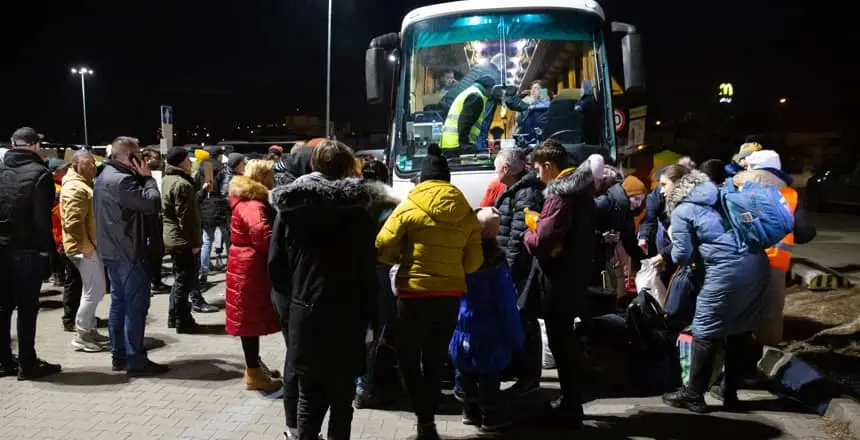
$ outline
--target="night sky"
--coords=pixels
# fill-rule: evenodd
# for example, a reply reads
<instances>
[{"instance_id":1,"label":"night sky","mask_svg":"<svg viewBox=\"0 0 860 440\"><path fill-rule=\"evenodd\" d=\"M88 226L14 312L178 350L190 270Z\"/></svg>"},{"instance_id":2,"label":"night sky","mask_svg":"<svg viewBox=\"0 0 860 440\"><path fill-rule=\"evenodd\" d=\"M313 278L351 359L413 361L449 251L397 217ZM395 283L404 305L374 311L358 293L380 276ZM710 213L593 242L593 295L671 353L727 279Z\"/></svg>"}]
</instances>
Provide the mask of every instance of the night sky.
<instances>
[{"instance_id":1,"label":"night sky","mask_svg":"<svg viewBox=\"0 0 860 440\"><path fill-rule=\"evenodd\" d=\"M69 73L71 66L85 64L97 73L86 82L91 144L105 143L116 135L132 135L153 142L161 103L174 105L177 128L194 124L230 126L234 122L274 122L296 112L324 116L326 11L325 0L258 0L242 2L221 0L143 1L116 2L59 0L40 2L2 2L0 38L4 60L0 75L0 89L4 104L0 110L0 132L9 133L20 125L32 125L58 142L81 142L80 78ZM750 117L769 120L781 95L791 99L785 115L797 130L843 128L849 106L843 80L849 78L845 65L848 29L838 28L832 10L821 8L822 2L775 2L725 0L720 2L629 0L601 1L610 18L636 23L645 38L649 94L656 117L667 118L700 109L715 96L718 83L728 81L735 85L736 103ZM363 50L372 36L399 29L403 15L412 8L435 2L411 0L335 0L333 118L373 130L386 129L387 110L364 104Z\"/></svg>"}]
</instances>

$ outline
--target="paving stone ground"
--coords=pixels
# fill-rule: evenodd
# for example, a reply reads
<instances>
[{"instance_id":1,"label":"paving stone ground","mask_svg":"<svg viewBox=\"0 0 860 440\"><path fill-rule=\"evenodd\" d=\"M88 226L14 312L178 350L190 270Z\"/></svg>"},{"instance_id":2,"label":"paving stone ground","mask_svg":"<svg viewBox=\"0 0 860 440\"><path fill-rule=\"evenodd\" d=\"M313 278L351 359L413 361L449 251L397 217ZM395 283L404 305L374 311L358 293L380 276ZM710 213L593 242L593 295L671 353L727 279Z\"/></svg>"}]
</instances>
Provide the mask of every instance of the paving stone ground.
<instances>
[{"instance_id":1,"label":"paving stone ground","mask_svg":"<svg viewBox=\"0 0 860 440\"><path fill-rule=\"evenodd\" d=\"M170 364L172 371L163 377L148 379L127 379L126 375L110 372L110 353L75 353L70 346L72 334L62 332L59 291L54 296L45 291L42 298L43 307L39 317L37 348L40 357L63 365L64 373L40 382L19 382L12 378L0 378L0 439L128 440L133 439L198 439L271 440L280 439L284 428L282 401L244 390L242 379L244 365L239 340L223 334L199 335L178 335L166 328L167 295L158 295L153 298L148 320L147 339L152 360ZM794 410L765 393L745 393L743 398L756 400L755 410L745 414L714 413L704 416L669 409L660 403L659 398L622 398L593 400L586 405L588 420L585 430L578 435L550 431L527 419L531 412L527 407L516 412L515 416L525 421L505 438L516 439L590 438L607 439L793 439L816 440L828 439L822 418ZM404 408L389 411L369 410L356 411L353 426L353 439L405 439L414 433L414 417ZM450 401L438 419L438 428L445 438L478 438L476 430L461 425L457 406ZM262 357L271 368L282 368L285 349L280 334L262 338ZM223 302L223 275L214 275L215 286L205 294L212 302ZM198 321L216 327L224 324L224 313L197 316ZM550 395L557 384L549 372L544 385ZM98 316L106 319L109 301L107 297L100 306Z\"/></svg>"}]
</instances>

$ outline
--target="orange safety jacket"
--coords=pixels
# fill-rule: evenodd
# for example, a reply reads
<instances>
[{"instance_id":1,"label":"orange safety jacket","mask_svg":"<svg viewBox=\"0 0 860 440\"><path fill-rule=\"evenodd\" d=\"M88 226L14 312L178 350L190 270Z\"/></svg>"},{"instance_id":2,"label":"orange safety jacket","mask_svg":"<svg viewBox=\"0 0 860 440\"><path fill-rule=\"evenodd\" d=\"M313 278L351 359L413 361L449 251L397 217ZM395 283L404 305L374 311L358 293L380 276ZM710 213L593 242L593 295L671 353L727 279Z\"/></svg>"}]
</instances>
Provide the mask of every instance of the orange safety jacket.
<instances>
[{"instance_id":1,"label":"orange safety jacket","mask_svg":"<svg viewBox=\"0 0 860 440\"><path fill-rule=\"evenodd\" d=\"M790 233L777 244L773 247L766 250L771 266L779 270L788 271L790 268L790 264L795 241L794 234ZM793 188L786 186L780 192L786 200L793 216L794 216L798 201L798 194Z\"/></svg>"}]
</instances>

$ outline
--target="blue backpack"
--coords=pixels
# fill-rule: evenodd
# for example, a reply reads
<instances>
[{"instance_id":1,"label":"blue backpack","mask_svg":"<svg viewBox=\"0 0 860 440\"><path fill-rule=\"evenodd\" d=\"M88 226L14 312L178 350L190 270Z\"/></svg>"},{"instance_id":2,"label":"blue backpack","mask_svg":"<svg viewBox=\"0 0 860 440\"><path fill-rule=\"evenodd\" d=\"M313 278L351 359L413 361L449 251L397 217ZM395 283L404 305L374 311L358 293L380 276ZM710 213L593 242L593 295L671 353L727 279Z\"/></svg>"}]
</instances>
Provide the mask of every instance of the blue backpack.
<instances>
[{"instance_id":1,"label":"blue backpack","mask_svg":"<svg viewBox=\"0 0 860 440\"><path fill-rule=\"evenodd\" d=\"M793 216L786 200L775 187L747 181L739 190L730 179L721 189L720 198L723 213L740 246L748 248L750 252L760 252L776 245L789 234L793 232Z\"/></svg>"}]
</instances>

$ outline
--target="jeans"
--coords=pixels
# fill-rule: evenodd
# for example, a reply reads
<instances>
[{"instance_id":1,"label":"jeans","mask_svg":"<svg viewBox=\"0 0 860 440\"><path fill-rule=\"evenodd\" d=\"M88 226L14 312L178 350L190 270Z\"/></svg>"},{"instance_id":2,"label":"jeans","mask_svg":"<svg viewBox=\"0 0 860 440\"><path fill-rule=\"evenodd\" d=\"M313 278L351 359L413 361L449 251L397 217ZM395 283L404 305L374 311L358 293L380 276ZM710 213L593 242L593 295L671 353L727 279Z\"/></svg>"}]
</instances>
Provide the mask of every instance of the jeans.
<instances>
[{"instance_id":1,"label":"jeans","mask_svg":"<svg viewBox=\"0 0 860 440\"><path fill-rule=\"evenodd\" d=\"M752 332L748 332L722 339L694 339L693 343L690 369L689 390L694 394L701 396L707 391L711 384L716 361L720 350L725 347L726 351L725 355L723 389L723 396L736 397L736 393L744 379L748 348L753 343Z\"/></svg>"},{"instance_id":2,"label":"jeans","mask_svg":"<svg viewBox=\"0 0 860 440\"><path fill-rule=\"evenodd\" d=\"M448 347L457 323L460 301L459 297L428 297L424 298L397 298L398 355L402 374L409 396L410 403L420 425L434 424L434 416L442 386L442 377L445 363L448 358Z\"/></svg>"},{"instance_id":3,"label":"jeans","mask_svg":"<svg viewBox=\"0 0 860 440\"><path fill-rule=\"evenodd\" d=\"M198 260L191 250L183 252L172 253L174 280L169 299L169 320L191 320L191 307L189 302L189 298L192 292L199 291L199 281L197 277L198 270Z\"/></svg>"},{"instance_id":4,"label":"jeans","mask_svg":"<svg viewBox=\"0 0 860 440\"><path fill-rule=\"evenodd\" d=\"M229 223L225 223L216 227L207 227L203 229L203 242L200 254L200 269L199 276L203 278L207 277L210 269L212 247L215 239L215 233L216 229L220 231L221 242L225 251L229 254L230 240L230 228Z\"/></svg>"},{"instance_id":5,"label":"jeans","mask_svg":"<svg viewBox=\"0 0 860 440\"><path fill-rule=\"evenodd\" d=\"M456 370L455 377L455 387L461 391L461 396L466 403L477 403L483 412L484 411L495 409L501 402L500 379L499 374L488 374L466 373Z\"/></svg>"},{"instance_id":6,"label":"jeans","mask_svg":"<svg viewBox=\"0 0 860 440\"><path fill-rule=\"evenodd\" d=\"M70 258L79 273L79 277L82 281L83 287L79 305L75 319L75 324L78 330L85 331L96 330L97 326L96 319L96 309L106 293L106 285L104 275L104 266L100 258L97 253L93 252L92 256L88 258L81 254L71 256Z\"/></svg>"},{"instance_id":7,"label":"jeans","mask_svg":"<svg viewBox=\"0 0 860 440\"><path fill-rule=\"evenodd\" d=\"M354 410L352 404L354 396L354 378L348 375L343 377L333 377L319 378L307 376L299 376L299 385L298 424L299 440L318 440L324 418L327 411L331 411L326 438L330 440L349 440L351 432L351 426Z\"/></svg>"},{"instance_id":8,"label":"jeans","mask_svg":"<svg viewBox=\"0 0 860 440\"><path fill-rule=\"evenodd\" d=\"M62 318L63 324L76 324L76 315L79 309L82 297L83 284L81 275L77 267L72 259L64 254L61 254L58 258L62 261L65 267L65 279L62 299L64 312ZM103 295L106 291L107 290L103 290Z\"/></svg>"},{"instance_id":9,"label":"jeans","mask_svg":"<svg viewBox=\"0 0 860 440\"><path fill-rule=\"evenodd\" d=\"M18 355L19 363L23 366L31 366L37 362L35 347L35 339L39 306L39 296L42 282L46 269L49 264L48 257L41 256L35 251L24 250L20 251L0 250L0 279L2 283L0 289L0 360L5 361L12 358L11 343L11 320L13 311L17 309L17 325Z\"/></svg>"},{"instance_id":10,"label":"jeans","mask_svg":"<svg viewBox=\"0 0 860 440\"><path fill-rule=\"evenodd\" d=\"M143 369L148 361L146 349L144 343L145 322L150 302L150 280L145 261L131 263L108 262L107 266L111 285L111 301L109 315L109 331L112 344L112 354L115 361L126 360L129 370Z\"/></svg>"}]
</instances>

